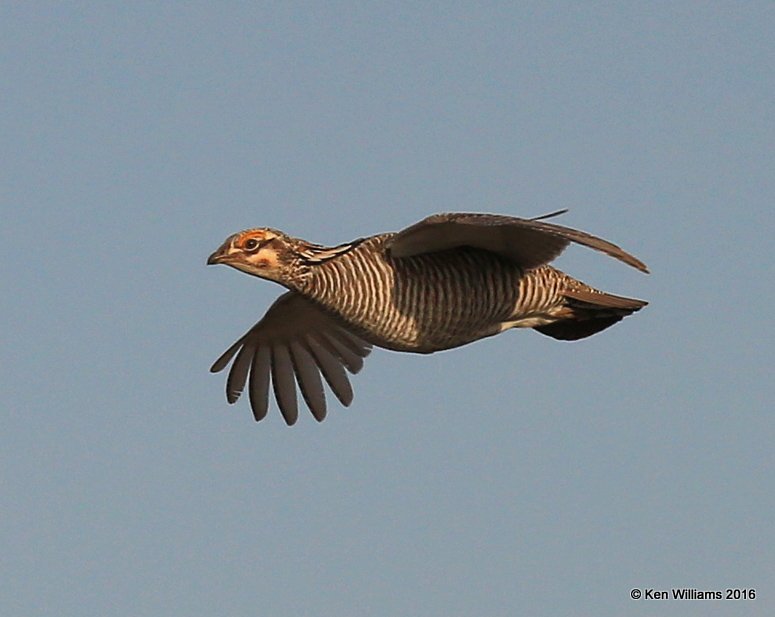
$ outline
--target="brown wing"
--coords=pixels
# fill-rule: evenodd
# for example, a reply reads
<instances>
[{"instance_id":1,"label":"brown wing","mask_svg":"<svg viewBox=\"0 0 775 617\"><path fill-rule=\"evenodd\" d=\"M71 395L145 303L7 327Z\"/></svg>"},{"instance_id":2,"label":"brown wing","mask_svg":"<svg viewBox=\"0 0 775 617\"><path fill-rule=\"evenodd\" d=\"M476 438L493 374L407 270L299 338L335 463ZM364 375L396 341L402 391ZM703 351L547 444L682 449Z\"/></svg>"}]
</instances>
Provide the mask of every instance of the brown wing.
<instances>
[{"instance_id":1,"label":"brown wing","mask_svg":"<svg viewBox=\"0 0 775 617\"><path fill-rule=\"evenodd\" d=\"M646 265L616 245L587 233L540 220L545 217L530 219L487 214L448 213L431 216L399 232L387 242L387 247L393 257L405 257L465 246L491 251L515 262L525 269L532 269L552 261L572 242L598 250L644 272L648 272Z\"/></svg>"},{"instance_id":2,"label":"brown wing","mask_svg":"<svg viewBox=\"0 0 775 617\"><path fill-rule=\"evenodd\" d=\"M296 382L307 405L316 419L322 422L327 412L321 374L342 404L347 406L352 402L353 394L345 369L354 374L361 370L364 358L371 352L371 345L354 335L311 302L295 292L287 292L277 299L262 319L228 349L211 367L211 372L220 372L234 359L226 382L226 395L228 403L236 403L247 383L251 407L257 422L267 415L269 386L271 380L279 408L287 424L293 425L298 417Z\"/></svg>"}]
</instances>

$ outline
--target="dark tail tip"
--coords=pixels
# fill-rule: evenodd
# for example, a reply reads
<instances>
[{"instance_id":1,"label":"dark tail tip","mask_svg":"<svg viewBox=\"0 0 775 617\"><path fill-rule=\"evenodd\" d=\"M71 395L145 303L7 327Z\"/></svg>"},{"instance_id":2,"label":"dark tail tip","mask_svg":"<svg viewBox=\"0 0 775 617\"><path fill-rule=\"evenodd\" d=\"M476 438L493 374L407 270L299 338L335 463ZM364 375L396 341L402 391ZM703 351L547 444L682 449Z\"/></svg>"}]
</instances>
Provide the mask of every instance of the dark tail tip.
<instances>
[{"instance_id":1,"label":"dark tail tip","mask_svg":"<svg viewBox=\"0 0 775 617\"><path fill-rule=\"evenodd\" d=\"M572 341L588 337L601 331L613 325L623 319L624 315L610 315L605 317L591 318L579 320L569 319L562 320L548 325L534 327L534 329L542 334L546 335L559 340Z\"/></svg>"}]
</instances>

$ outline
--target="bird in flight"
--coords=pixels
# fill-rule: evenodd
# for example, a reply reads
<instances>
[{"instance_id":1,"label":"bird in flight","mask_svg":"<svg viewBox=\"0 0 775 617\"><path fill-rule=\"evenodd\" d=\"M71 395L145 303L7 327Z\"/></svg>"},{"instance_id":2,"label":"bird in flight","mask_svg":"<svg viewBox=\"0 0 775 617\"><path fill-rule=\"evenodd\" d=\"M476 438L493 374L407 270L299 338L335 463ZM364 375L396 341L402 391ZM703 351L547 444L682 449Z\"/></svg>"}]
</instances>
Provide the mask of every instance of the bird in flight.
<instances>
[{"instance_id":1,"label":"bird in flight","mask_svg":"<svg viewBox=\"0 0 775 617\"><path fill-rule=\"evenodd\" d=\"M331 247L314 244L270 228L253 228L231 235L208 259L207 264L224 264L246 273L281 284L289 290L272 304L262 319L233 344L211 367L211 372L220 372L233 360L226 383L227 402L235 403L247 384L251 408L257 422L268 414L270 380L285 423L292 426L298 419L297 387L315 419L324 420L327 410L323 379L343 406L351 405L353 393L347 373L358 373L373 346L397 351L427 354L457 347L514 328L530 328L558 340L577 340L595 334L645 306L647 302L602 292L548 265L572 242L596 249L648 274L645 264L616 245L587 233L544 221L566 210L531 219L479 213L435 214L399 232L382 233Z\"/></svg>"}]
</instances>

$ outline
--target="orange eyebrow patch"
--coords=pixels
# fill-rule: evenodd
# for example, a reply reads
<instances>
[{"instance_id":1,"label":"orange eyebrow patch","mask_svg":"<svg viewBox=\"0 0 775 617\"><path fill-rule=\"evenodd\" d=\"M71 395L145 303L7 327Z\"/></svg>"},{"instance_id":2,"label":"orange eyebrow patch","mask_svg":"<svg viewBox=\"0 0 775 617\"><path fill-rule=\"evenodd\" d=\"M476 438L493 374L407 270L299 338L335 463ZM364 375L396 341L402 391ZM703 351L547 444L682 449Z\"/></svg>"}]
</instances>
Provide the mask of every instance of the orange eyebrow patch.
<instances>
[{"instance_id":1,"label":"orange eyebrow patch","mask_svg":"<svg viewBox=\"0 0 775 617\"><path fill-rule=\"evenodd\" d=\"M246 242L251 239L262 241L268 240L277 237L275 234L265 229L250 229L252 230L247 230L241 233L237 241L237 245L243 247Z\"/></svg>"}]
</instances>

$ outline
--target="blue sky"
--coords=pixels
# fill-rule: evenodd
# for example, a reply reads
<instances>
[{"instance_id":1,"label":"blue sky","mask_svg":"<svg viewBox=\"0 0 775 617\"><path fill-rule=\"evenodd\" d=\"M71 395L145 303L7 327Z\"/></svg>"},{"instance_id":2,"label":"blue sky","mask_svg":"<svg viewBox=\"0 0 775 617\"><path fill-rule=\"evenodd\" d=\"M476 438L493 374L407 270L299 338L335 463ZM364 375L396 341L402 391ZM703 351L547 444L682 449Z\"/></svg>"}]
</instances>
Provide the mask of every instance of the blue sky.
<instances>
[{"instance_id":1,"label":"blue sky","mask_svg":"<svg viewBox=\"0 0 775 617\"><path fill-rule=\"evenodd\" d=\"M3 615L623 615L766 615L775 611L773 347L769 313L775 301L772 264L775 118L775 7L770 3L199 3L8 3L0 7L3 94L0 98L2 309L0 599ZM556 262L563 270L607 291L650 300L648 308L598 336L569 345L529 332L512 332L457 350L423 357L376 350L354 381L355 401L347 410L334 403L322 425L306 414L289 430L274 407L266 421L256 425L245 400L230 408L209 364L282 293L278 286L204 263L226 236L245 227L270 226L316 242L332 244L405 226L438 211L476 211L532 216L570 207L560 222L609 238L643 259L653 271L648 277L591 251L572 247ZM631 601L631 588L757 589L756 601Z\"/></svg>"}]
</instances>

